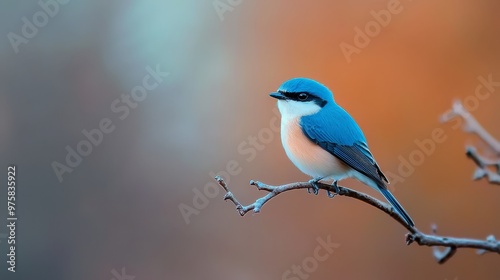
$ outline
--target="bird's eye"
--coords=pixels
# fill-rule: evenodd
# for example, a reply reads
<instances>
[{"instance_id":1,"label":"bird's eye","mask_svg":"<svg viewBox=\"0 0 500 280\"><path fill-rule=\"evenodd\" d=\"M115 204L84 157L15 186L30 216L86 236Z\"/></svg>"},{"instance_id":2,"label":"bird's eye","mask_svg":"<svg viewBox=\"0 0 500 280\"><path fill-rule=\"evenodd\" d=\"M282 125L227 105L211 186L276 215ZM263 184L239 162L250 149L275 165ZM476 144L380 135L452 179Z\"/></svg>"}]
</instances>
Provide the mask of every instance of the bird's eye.
<instances>
[{"instance_id":1,"label":"bird's eye","mask_svg":"<svg viewBox=\"0 0 500 280\"><path fill-rule=\"evenodd\" d=\"M308 94L306 93L301 93L298 95L298 99L302 101L306 100L308 98Z\"/></svg>"}]
</instances>

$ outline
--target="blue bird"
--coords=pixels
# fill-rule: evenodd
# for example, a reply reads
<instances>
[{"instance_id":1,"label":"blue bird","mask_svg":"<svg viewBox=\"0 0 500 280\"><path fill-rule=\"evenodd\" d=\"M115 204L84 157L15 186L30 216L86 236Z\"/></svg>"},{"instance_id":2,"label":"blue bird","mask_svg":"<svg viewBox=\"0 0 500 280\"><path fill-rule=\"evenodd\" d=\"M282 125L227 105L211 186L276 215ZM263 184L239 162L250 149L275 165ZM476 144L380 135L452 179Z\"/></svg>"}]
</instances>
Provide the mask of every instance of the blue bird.
<instances>
[{"instance_id":1,"label":"blue bird","mask_svg":"<svg viewBox=\"0 0 500 280\"><path fill-rule=\"evenodd\" d=\"M337 181L350 177L358 180L380 192L406 222L409 226L414 227L414 223L405 210L387 188L389 181L380 169L369 149L363 132L353 118L341 107L335 103L332 92L325 86L311 79L303 78L294 78L283 83L276 92L271 93L270 96L278 99L278 107L282 116L281 123L281 136L282 144L287 155L292 162L299 170L313 178L311 181L316 195L319 189L316 184L323 179L333 179L333 186L338 190Z\"/></svg>"}]
</instances>

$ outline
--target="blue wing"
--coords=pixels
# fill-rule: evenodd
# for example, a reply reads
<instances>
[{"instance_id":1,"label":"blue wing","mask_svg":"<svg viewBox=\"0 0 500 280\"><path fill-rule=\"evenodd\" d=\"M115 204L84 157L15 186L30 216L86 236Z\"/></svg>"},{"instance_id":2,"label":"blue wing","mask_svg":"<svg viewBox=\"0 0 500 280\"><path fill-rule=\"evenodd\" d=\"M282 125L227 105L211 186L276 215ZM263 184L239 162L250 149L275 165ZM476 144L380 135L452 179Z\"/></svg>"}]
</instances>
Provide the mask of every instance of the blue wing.
<instances>
[{"instance_id":1,"label":"blue wing","mask_svg":"<svg viewBox=\"0 0 500 280\"><path fill-rule=\"evenodd\" d=\"M322 110L314 115L302 117L300 122L303 132L310 140L341 160L352 168L371 179L381 188L386 188L387 179L378 166L368 148L365 137L357 124L351 116L342 108L337 105L332 105L336 108L328 108L328 110Z\"/></svg>"},{"instance_id":2,"label":"blue wing","mask_svg":"<svg viewBox=\"0 0 500 280\"><path fill-rule=\"evenodd\" d=\"M397 200L389 191L386 186L388 182L387 178L381 171L368 148L365 137L357 124L351 116L342 108L334 104L336 107L321 111L313 115L302 117L300 121L301 126L304 133L309 139L342 161L355 170L366 176L375 182L383 195L391 204L411 228L414 226L414 222Z\"/></svg>"}]
</instances>

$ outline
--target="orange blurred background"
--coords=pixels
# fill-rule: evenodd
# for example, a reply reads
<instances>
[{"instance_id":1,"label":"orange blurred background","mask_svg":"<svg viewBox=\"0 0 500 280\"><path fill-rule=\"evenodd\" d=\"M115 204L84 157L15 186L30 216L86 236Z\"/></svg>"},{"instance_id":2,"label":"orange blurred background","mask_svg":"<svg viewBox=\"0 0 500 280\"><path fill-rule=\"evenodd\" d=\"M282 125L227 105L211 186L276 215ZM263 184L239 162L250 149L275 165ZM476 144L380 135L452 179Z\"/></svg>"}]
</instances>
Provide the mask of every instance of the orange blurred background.
<instances>
[{"instance_id":1,"label":"orange blurred background","mask_svg":"<svg viewBox=\"0 0 500 280\"><path fill-rule=\"evenodd\" d=\"M482 76L500 82L500 2L491 0L471 1L399 1L399 12L362 48L347 59L340 46L343 42L355 46L356 27L361 29L374 20L373 14L398 3L391 1L163 1L147 0L143 1L74 1L64 4L49 22L15 52L6 35L0 46L0 156L4 167L11 163L18 165L18 273L9 273L1 266L2 279L113 279L112 271L124 269L136 279L282 279L284 272L313 255L318 239L328 237L341 246L307 276L311 279L500 279L499 256L493 254L477 255L474 250L462 249L444 265L437 265L429 247L405 246L406 230L389 217L364 203L344 197L329 198L322 192L317 197L301 190L282 194L264 206L261 213L240 217L230 202L224 202L221 188L216 197L196 201L204 206L196 208L192 200L213 181L211 174L226 169L228 162L239 164L239 174L229 177L229 186L241 203L248 203L265 194L248 185L250 178L272 184L309 180L287 160L277 133L268 134L275 117L275 100L267 96L285 80L299 76L316 79L334 91L335 100L349 112L363 129L371 149L384 172L397 174L402 159L407 159L418 147L415 142L430 138L434 129L442 129L446 138L403 181L392 185L394 194L423 231L429 232L431 224L438 224L439 234L482 239L491 234L500 235L500 188L485 181L471 181L476 165L465 157L465 145L474 145L489 157L496 156L478 137L454 128L453 123L440 123L439 117L450 109L454 99L471 100ZM75 147L84 137L80 131L96 128L102 118L110 118L117 127L59 183L51 164L65 161L67 145ZM148 65L171 74L122 120L109 108L112 102L141 83ZM22 33L23 17L30 19L41 8L37 1L0 3L0 34ZM500 138L499 116L500 86L488 98L475 104L470 111L491 134ZM346 180L342 184L381 198L378 194L356 181ZM6 242L0 238L0 262L6 264ZM5 222L6 199L0 200L0 215ZM187 205L196 211L187 218L180 213Z\"/></svg>"}]
</instances>

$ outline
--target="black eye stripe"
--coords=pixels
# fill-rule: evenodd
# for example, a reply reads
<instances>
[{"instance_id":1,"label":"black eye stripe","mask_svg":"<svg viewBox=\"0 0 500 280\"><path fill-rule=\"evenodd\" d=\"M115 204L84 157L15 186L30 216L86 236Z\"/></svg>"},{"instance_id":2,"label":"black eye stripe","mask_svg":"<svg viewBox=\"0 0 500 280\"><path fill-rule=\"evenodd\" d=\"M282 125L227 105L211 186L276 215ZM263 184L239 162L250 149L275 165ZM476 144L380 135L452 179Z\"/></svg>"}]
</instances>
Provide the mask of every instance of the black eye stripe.
<instances>
[{"instance_id":1,"label":"black eye stripe","mask_svg":"<svg viewBox=\"0 0 500 280\"><path fill-rule=\"evenodd\" d=\"M301 102L307 102L312 101L318 105L318 106L323 107L326 105L327 101L324 100L314 95L307 92L295 92L277 91L282 94L288 99L293 100ZM306 94L308 98L303 99L299 98L300 93L301 94Z\"/></svg>"},{"instance_id":2,"label":"black eye stripe","mask_svg":"<svg viewBox=\"0 0 500 280\"><path fill-rule=\"evenodd\" d=\"M292 92L278 91L281 93L286 97L290 99L296 100L300 100L299 97L299 95L303 94L307 94L309 98L314 97L314 98L316 97L306 92Z\"/></svg>"}]
</instances>

